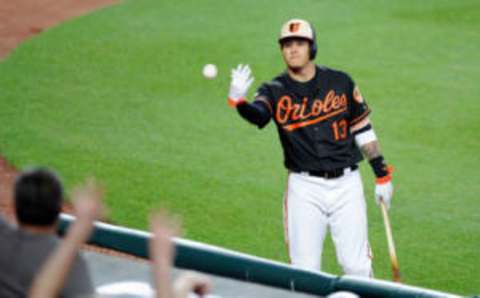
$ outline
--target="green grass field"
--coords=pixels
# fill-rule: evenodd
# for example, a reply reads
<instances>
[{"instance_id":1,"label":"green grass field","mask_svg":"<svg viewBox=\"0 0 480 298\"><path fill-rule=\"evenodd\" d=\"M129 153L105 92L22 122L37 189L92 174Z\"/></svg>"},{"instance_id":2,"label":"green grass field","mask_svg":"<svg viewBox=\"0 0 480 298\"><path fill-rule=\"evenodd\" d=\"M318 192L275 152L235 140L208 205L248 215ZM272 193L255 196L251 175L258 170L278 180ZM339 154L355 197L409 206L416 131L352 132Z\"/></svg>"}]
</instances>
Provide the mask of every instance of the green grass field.
<instances>
[{"instance_id":1,"label":"green grass field","mask_svg":"<svg viewBox=\"0 0 480 298\"><path fill-rule=\"evenodd\" d=\"M185 237L280 261L288 260L283 242L282 197L286 178L279 141L273 123L261 132L248 124L226 105L230 69L240 63L250 63L256 78L254 88L284 69L276 41L281 24L291 17L307 18L316 26L319 46L318 63L345 70L355 78L373 111L372 116L385 156L396 168L395 180L396 190L391 217L403 279L409 284L464 294L480 293L480 207L479 160L480 102L480 3L476 1L276 1L178 1L132 0L58 26L24 43L0 65L0 152L19 169L29 165L46 165L58 170L69 187L93 174L106 185L111 220L117 224L146 229L148 213L159 207L166 207L183 217ZM390 268L381 214L373 200L373 174L366 163L362 167L369 208L369 227L376 277L390 280ZM332 245L329 239L323 259L325 272L340 273ZM211 82L201 76L202 65L215 62L219 68L219 77Z\"/></svg>"}]
</instances>

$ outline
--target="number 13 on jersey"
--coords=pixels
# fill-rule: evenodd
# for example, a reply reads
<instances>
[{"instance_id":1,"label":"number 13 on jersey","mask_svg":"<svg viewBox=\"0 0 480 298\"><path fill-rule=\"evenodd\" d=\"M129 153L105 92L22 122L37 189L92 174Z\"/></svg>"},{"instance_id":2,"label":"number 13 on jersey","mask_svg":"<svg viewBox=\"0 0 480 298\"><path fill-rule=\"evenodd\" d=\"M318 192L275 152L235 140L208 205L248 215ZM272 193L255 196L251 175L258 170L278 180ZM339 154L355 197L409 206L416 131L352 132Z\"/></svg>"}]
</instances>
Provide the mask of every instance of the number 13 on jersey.
<instances>
[{"instance_id":1,"label":"number 13 on jersey","mask_svg":"<svg viewBox=\"0 0 480 298\"><path fill-rule=\"evenodd\" d=\"M345 119L341 119L343 120L335 121L333 122L331 126L333 131L334 137L336 141L342 140L346 139L347 135L347 131L348 127L347 122Z\"/></svg>"}]
</instances>

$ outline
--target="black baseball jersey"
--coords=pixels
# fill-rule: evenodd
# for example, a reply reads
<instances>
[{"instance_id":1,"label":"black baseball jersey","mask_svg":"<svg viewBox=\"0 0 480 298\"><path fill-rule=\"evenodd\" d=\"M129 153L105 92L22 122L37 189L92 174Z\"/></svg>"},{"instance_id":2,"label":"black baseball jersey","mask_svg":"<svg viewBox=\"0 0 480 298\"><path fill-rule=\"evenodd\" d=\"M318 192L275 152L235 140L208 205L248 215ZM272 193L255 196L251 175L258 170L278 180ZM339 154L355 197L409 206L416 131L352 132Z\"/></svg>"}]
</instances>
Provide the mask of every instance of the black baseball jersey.
<instances>
[{"instance_id":1,"label":"black baseball jersey","mask_svg":"<svg viewBox=\"0 0 480 298\"><path fill-rule=\"evenodd\" d=\"M260 86L255 96L255 101L251 104L238 105L239 113L245 118L263 128L272 118L276 124L284 154L284 163L287 169L294 171L305 171L332 170L352 166L362 160L362 156L354 141L354 137L350 132L350 127L367 117L370 111L367 105L353 81L348 74L321 66L316 66L316 73L313 79L307 82L299 82L292 79L286 72ZM255 105L257 110L262 112L253 117L250 112Z\"/></svg>"}]
</instances>

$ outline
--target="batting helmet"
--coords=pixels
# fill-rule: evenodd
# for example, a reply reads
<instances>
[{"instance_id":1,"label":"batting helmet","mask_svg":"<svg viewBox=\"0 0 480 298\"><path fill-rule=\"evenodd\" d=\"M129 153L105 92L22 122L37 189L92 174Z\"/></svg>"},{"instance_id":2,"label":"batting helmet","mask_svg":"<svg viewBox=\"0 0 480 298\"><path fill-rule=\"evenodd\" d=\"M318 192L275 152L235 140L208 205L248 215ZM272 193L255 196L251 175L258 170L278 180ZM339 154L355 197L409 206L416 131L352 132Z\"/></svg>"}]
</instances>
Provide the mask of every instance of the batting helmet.
<instances>
[{"instance_id":1,"label":"batting helmet","mask_svg":"<svg viewBox=\"0 0 480 298\"><path fill-rule=\"evenodd\" d=\"M300 19L292 19L283 24L278 41L280 44L287 39L294 38L302 38L307 40L311 42L310 53L310 60L313 60L315 58L317 51L316 36L315 31L312 25L308 22L304 20Z\"/></svg>"}]
</instances>

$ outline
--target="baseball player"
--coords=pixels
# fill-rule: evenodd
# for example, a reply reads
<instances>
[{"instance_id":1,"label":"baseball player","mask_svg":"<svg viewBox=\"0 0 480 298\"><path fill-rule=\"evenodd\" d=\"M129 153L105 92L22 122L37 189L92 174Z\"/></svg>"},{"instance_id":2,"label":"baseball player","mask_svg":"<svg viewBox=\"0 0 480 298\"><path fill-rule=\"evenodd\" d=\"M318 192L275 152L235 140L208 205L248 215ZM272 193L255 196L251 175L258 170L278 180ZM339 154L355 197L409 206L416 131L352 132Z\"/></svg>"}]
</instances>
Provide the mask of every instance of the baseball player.
<instances>
[{"instance_id":1,"label":"baseball player","mask_svg":"<svg viewBox=\"0 0 480 298\"><path fill-rule=\"evenodd\" d=\"M286 242L291 263L296 267L321 271L321 257L324 239L329 228L335 245L338 261L346 274L372 276L371 255L367 232L366 204L358 164L363 158L361 151L368 160L376 176L375 197L378 205L381 199L389 207L393 192L391 172L380 152L378 140L368 117L370 110L354 81L344 72L314 64L317 48L315 30L306 20L291 19L282 26L278 41L287 70L272 80L261 85L256 92L253 102L247 102L246 97L249 88L254 81L248 65L239 65L232 73L228 102L243 118L261 128L265 127L271 119L275 122L284 153L284 164L288 171L287 188L284 197L284 223Z\"/></svg>"}]
</instances>

